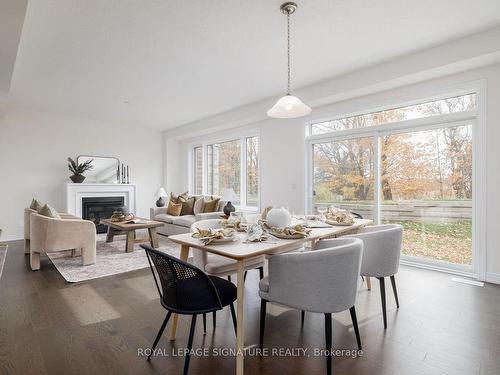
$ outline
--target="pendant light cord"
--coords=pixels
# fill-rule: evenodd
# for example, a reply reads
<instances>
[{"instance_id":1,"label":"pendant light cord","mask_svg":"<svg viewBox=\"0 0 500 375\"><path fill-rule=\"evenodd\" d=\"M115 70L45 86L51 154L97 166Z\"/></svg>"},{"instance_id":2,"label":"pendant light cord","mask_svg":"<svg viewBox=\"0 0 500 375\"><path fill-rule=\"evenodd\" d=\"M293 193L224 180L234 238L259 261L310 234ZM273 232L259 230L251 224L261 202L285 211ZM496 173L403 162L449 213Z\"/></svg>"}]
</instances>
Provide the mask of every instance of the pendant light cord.
<instances>
[{"instance_id":1,"label":"pendant light cord","mask_svg":"<svg viewBox=\"0 0 500 375\"><path fill-rule=\"evenodd\" d=\"M287 95L291 95L290 94L291 71L290 44L290 14L291 13L287 12Z\"/></svg>"}]
</instances>

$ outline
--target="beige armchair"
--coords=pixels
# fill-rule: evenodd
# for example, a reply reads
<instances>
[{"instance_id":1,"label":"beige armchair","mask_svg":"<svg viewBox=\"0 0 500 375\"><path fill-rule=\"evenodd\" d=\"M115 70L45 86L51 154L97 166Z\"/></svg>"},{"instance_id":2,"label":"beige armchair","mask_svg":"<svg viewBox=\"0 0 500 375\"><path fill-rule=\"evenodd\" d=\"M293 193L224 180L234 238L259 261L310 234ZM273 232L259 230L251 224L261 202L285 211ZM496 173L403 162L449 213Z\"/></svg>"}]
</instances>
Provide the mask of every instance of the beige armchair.
<instances>
[{"instance_id":1,"label":"beige armchair","mask_svg":"<svg viewBox=\"0 0 500 375\"><path fill-rule=\"evenodd\" d=\"M25 208L24 211L24 253L26 254L30 254L30 240L31 220L31 215L33 214L37 214L37 211L33 209L29 208ZM61 219L79 219L78 217L67 213L58 213L61 217Z\"/></svg>"},{"instance_id":2,"label":"beige armchair","mask_svg":"<svg viewBox=\"0 0 500 375\"><path fill-rule=\"evenodd\" d=\"M77 218L63 218L59 219L43 216L36 213L32 213L29 218L30 222L30 261L32 270L40 270L40 253L44 253L78 249L82 249L82 265L89 265L95 263L96 257L96 229L94 223L90 221Z\"/></svg>"}]
</instances>

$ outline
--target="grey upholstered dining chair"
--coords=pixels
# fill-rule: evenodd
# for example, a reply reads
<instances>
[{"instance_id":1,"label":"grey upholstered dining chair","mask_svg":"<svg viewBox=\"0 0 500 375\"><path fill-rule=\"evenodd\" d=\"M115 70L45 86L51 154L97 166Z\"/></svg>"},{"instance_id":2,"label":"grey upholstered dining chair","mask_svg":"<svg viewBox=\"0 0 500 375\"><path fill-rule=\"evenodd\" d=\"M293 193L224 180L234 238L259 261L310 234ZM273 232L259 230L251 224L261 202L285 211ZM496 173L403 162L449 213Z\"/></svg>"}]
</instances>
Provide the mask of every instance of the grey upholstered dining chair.
<instances>
[{"instance_id":1,"label":"grey upholstered dining chair","mask_svg":"<svg viewBox=\"0 0 500 375\"><path fill-rule=\"evenodd\" d=\"M330 247L315 251L286 253L269 257L269 276L262 279L259 284L259 295L261 299L260 336L260 348L263 344L267 302L274 302L292 307L301 310L325 314L325 332L327 355L327 373L331 374L332 364L331 359L332 337L332 313L340 312L349 309L358 346L361 351L361 342L356 318L355 305L360 267L363 249L363 241L354 238L348 239L341 239L328 240Z\"/></svg>"},{"instance_id":2,"label":"grey upholstered dining chair","mask_svg":"<svg viewBox=\"0 0 500 375\"><path fill-rule=\"evenodd\" d=\"M384 324L384 328L387 328L387 313L386 306L385 277L390 277L397 308L399 308L399 302L396 285L395 275L398 271L402 240L403 228L400 224L386 224L384 225L379 225L362 228L355 234L342 237L345 238L358 238L363 240L364 244L364 249L360 275L366 277L374 277L379 280Z\"/></svg>"},{"instance_id":3,"label":"grey upholstered dining chair","mask_svg":"<svg viewBox=\"0 0 500 375\"><path fill-rule=\"evenodd\" d=\"M210 254L204 251L193 248L193 264L202 270L207 274L211 276L226 277L231 282L231 275L237 273L237 263L235 260L221 256ZM205 230L212 229L221 229L221 219L209 219L196 222L192 224L190 229L192 233L199 229ZM263 270L265 259L264 255L245 262L245 277L248 270L258 269L260 279L264 278L264 270ZM206 332L206 314L203 315L204 332ZM213 315L213 325L215 328L216 322L216 313L214 310Z\"/></svg>"}]
</instances>

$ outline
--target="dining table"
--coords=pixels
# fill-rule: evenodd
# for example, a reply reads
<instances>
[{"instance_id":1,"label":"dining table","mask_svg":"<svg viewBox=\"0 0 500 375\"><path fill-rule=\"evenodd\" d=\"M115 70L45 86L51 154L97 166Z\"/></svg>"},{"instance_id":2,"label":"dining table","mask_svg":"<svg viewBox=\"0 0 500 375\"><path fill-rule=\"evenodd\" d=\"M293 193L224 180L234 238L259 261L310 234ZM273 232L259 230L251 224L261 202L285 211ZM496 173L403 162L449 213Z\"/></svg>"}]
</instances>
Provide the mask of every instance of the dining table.
<instances>
[{"instance_id":1,"label":"dining table","mask_svg":"<svg viewBox=\"0 0 500 375\"><path fill-rule=\"evenodd\" d=\"M355 234L359 229L372 223L374 221L367 219L354 219L353 225L336 225L321 227L312 227L307 237L296 239L283 239L273 238L267 241L255 242L246 242L247 234L243 232L238 232L235 241L220 243L215 243L205 244L199 239L193 238L191 233L187 233L169 236L169 238L172 242L180 244L181 248L180 253L180 259L184 261L188 260L190 248L192 248L232 259L237 262L237 312L236 363L236 375L244 375L244 357L245 353L244 338L245 321L244 318L244 282L245 264L253 258L264 255L273 255L288 252L302 247L305 243L310 242L312 247L320 239L334 238L349 234ZM171 333L170 339L175 341L178 318L178 314L174 314L172 318Z\"/></svg>"}]
</instances>

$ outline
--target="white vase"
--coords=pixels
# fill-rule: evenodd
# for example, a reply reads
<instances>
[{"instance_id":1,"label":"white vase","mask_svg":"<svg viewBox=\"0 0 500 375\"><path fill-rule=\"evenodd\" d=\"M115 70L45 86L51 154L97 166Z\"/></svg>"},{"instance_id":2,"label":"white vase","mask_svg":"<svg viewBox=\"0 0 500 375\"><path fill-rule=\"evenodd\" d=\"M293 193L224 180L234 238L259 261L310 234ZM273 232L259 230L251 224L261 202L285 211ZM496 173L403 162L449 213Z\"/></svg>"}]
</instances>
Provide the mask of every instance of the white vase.
<instances>
[{"instance_id":1,"label":"white vase","mask_svg":"<svg viewBox=\"0 0 500 375\"><path fill-rule=\"evenodd\" d=\"M272 227L283 228L289 226L291 223L291 216L290 212L286 209L282 207L280 208L274 208L270 210L267 214L266 221L267 219L267 224Z\"/></svg>"}]
</instances>

